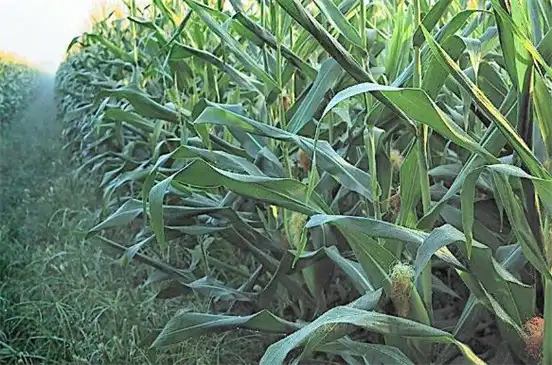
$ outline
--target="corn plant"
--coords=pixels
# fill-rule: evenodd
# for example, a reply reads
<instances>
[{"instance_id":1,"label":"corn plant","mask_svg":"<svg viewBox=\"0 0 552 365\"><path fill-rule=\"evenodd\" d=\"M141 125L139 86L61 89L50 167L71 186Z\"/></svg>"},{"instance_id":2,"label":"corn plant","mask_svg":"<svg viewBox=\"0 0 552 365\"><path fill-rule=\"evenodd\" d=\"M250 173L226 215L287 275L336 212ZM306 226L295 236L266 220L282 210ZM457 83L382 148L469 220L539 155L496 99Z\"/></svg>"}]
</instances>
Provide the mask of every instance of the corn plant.
<instances>
[{"instance_id":1,"label":"corn plant","mask_svg":"<svg viewBox=\"0 0 552 365\"><path fill-rule=\"evenodd\" d=\"M89 232L89 238L121 251L121 265L133 260L152 266L148 285L160 285L159 298L172 298L193 292L213 299L212 313L178 312L150 346L162 347L216 331L245 329L281 335L260 358L261 365L322 359L353 364L390 363L453 363L460 353L468 363L552 363L552 256L550 219L552 211L551 67L552 59L552 5L546 1L385 0L376 2L319 0L231 1L153 1L142 9L132 1L125 2L127 15L117 18L113 13L70 44L70 55L57 74L58 103L69 144L82 161L82 168L103 172L104 209L100 223ZM128 246L109 238L109 228L132 225ZM486 317L490 342L479 341L477 331Z\"/></svg>"},{"instance_id":2,"label":"corn plant","mask_svg":"<svg viewBox=\"0 0 552 365\"><path fill-rule=\"evenodd\" d=\"M3 126L12 120L17 112L24 108L25 104L29 101L35 90L38 73L36 69L27 62L11 54L4 52L0 52L0 126Z\"/></svg>"}]
</instances>

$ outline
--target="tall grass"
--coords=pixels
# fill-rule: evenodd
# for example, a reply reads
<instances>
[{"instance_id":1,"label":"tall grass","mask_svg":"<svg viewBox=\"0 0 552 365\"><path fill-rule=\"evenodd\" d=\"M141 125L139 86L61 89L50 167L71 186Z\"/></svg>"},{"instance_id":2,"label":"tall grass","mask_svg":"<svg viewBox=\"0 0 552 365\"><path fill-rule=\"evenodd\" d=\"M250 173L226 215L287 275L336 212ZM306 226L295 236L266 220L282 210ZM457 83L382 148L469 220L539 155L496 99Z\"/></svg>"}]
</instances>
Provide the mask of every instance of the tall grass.
<instances>
[{"instance_id":1,"label":"tall grass","mask_svg":"<svg viewBox=\"0 0 552 365\"><path fill-rule=\"evenodd\" d=\"M108 17L72 42L68 58L57 73L58 102L70 147L82 155L82 168L103 171L103 217L87 236L120 251L123 266L134 259L151 267L149 283L163 283L158 299L197 293L213 300L208 314L183 310L177 313L151 345L156 348L176 344L191 337L239 328L282 335L258 360L263 364L281 364L291 357L298 361L342 361L349 364L388 363L452 363L460 353L467 362L552 363L552 342L550 216L552 212L550 75L552 56L552 7L547 1L382 1L378 2L277 0L270 2L154 0L142 9L130 0L125 18ZM106 239L105 232L133 224L124 243ZM175 254L182 245L191 253L186 258ZM480 320L487 315L492 319L482 330Z\"/></svg>"}]
</instances>

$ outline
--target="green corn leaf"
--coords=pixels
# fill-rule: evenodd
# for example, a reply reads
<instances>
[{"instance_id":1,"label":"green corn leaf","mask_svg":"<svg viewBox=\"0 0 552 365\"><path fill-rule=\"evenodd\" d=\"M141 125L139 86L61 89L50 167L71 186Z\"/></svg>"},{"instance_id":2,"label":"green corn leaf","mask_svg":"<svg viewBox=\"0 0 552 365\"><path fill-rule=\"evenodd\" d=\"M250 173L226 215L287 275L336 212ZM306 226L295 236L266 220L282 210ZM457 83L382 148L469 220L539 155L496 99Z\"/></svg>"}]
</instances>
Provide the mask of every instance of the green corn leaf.
<instances>
[{"instance_id":1,"label":"green corn leaf","mask_svg":"<svg viewBox=\"0 0 552 365\"><path fill-rule=\"evenodd\" d=\"M526 30L531 29L526 25L518 25L499 4L498 0L490 0L493 5L493 9L499 20L508 32L515 35L515 41L517 53L511 56L518 61L520 55L519 52L523 51L523 50L530 54L533 59L549 74L552 74L552 69L548 64L537 48L532 43L528 36L525 34ZM520 13L525 13L526 9L516 4L518 10L514 16L518 21L523 18ZM524 75L525 70L517 70L519 76Z\"/></svg>"},{"instance_id":2,"label":"green corn leaf","mask_svg":"<svg viewBox=\"0 0 552 365\"><path fill-rule=\"evenodd\" d=\"M334 38L324 28L302 5L298 0L277 0L278 4L309 33L313 36L316 40L342 67L349 75L359 82L373 82L374 80L372 76L360 66L349 52ZM382 103L396 112L399 116L403 116L403 113L395 108L381 93L375 91L373 95ZM408 118L404 117L405 121L409 122Z\"/></svg>"},{"instance_id":3,"label":"green corn leaf","mask_svg":"<svg viewBox=\"0 0 552 365\"><path fill-rule=\"evenodd\" d=\"M423 26L430 31L433 29L442 18L452 1L453 0L438 0L432 7L429 11L424 17L422 21ZM420 46L423 44L424 40L423 34L421 28L417 28L413 37L413 46ZM449 22L446 26L448 26Z\"/></svg>"},{"instance_id":4,"label":"green corn leaf","mask_svg":"<svg viewBox=\"0 0 552 365\"><path fill-rule=\"evenodd\" d=\"M219 107L208 107L197 118L194 123L197 124L217 124L240 129L248 133L264 136L275 139L293 142L308 154L312 160L316 145L316 166L319 168L328 172L341 183L348 188L358 193L371 200L371 191L369 187L369 175L363 171L355 167L349 163L333 150L327 141L319 141L316 143L312 139L304 137L261 123Z\"/></svg>"},{"instance_id":5,"label":"green corn leaf","mask_svg":"<svg viewBox=\"0 0 552 365\"><path fill-rule=\"evenodd\" d=\"M461 71L459 67L443 50L435 41L431 35L424 29L423 29L426 40L433 53L441 62L443 66L448 68L451 74L454 78L471 96L473 101L493 122L501 131L531 172L533 174L539 177L545 177L549 175L539 162L526 144L516 132L511 125L501 113L494 106L478 87L470 81L468 77Z\"/></svg>"},{"instance_id":6,"label":"green corn leaf","mask_svg":"<svg viewBox=\"0 0 552 365\"><path fill-rule=\"evenodd\" d=\"M419 173L418 156L417 158L418 151L415 147L415 142L411 142L407 148L405 154L405 158L400 168L400 205L396 223L403 226L411 228L415 227L417 218L415 208L421 196L421 188L419 182Z\"/></svg>"},{"instance_id":7,"label":"green corn leaf","mask_svg":"<svg viewBox=\"0 0 552 365\"><path fill-rule=\"evenodd\" d=\"M543 77L540 73L535 72L533 100L536 118L538 125L538 130L542 143L541 162L548 158L552 163L552 126L549 120L549 116L552 115L552 103L549 102L552 100L552 94L546 85ZM538 146L534 146L535 150Z\"/></svg>"},{"instance_id":8,"label":"green corn leaf","mask_svg":"<svg viewBox=\"0 0 552 365\"><path fill-rule=\"evenodd\" d=\"M220 331L241 328L274 333L288 333L299 328L296 324L289 322L275 316L268 311L264 311L248 316L240 316L219 315L187 312L183 310L176 314L167 324L151 346L156 348L178 343L182 342L189 338Z\"/></svg>"},{"instance_id":9,"label":"green corn leaf","mask_svg":"<svg viewBox=\"0 0 552 365\"><path fill-rule=\"evenodd\" d=\"M171 9L161 0L152 0L153 4L159 9L162 11L161 12L167 16L167 19L171 21L173 26L176 27L178 23L179 16Z\"/></svg>"},{"instance_id":10,"label":"green corn leaf","mask_svg":"<svg viewBox=\"0 0 552 365\"><path fill-rule=\"evenodd\" d=\"M167 43L167 39L164 33L163 29L153 22L145 19L139 18L133 16L129 16L128 19L133 22L140 25L148 28L154 31L155 37L160 43L164 45Z\"/></svg>"},{"instance_id":11,"label":"green corn leaf","mask_svg":"<svg viewBox=\"0 0 552 365\"><path fill-rule=\"evenodd\" d=\"M175 123L179 123L180 119L179 113L154 101L148 94L130 87L124 87L119 89L109 90L106 89L99 93L99 97L111 96L128 100L138 114L142 115L143 117L160 119ZM185 111L181 111L184 116L189 116L189 112Z\"/></svg>"},{"instance_id":12,"label":"green corn leaf","mask_svg":"<svg viewBox=\"0 0 552 365\"><path fill-rule=\"evenodd\" d=\"M365 49L366 45L364 45L361 35L358 33L357 29L350 24L333 1L329 0L315 0L314 2L323 14L342 35L353 44L361 49Z\"/></svg>"},{"instance_id":13,"label":"green corn leaf","mask_svg":"<svg viewBox=\"0 0 552 365\"><path fill-rule=\"evenodd\" d=\"M372 236L379 236L397 238L419 242L420 238L417 233L405 228L394 226L390 233L385 228L390 228L389 223L366 218L319 215L315 215L307 223L306 227L311 228L328 223L334 225L347 240L359 262L371 285L377 289L384 288L387 293L391 293L392 287L389 271L397 261L396 257L389 251L372 238ZM422 303L421 298L417 290L413 287L409 300L409 306L415 310L409 311L409 315L412 319L422 323L429 323L429 317ZM401 347L405 345L403 341L400 340L395 344ZM455 261L451 254L448 261ZM375 227L375 233L371 228Z\"/></svg>"},{"instance_id":14,"label":"green corn leaf","mask_svg":"<svg viewBox=\"0 0 552 365\"><path fill-rule=\"evenodd\" d=\"M128 224L139 216L143 211L142 202L134 199L131 199L127 201L112 214L99 224L90 229L87 235L89 237L94 234L104 229L120 226L124 226Z\"/></svg>"},{"instance_id":15,"label":"green corn leaf","mask_svg":"<svg viewBox=\"0 0 552 365\"><path fill-rule=\"evenodd\" d=\"M165 234L163 214L163 203L165 195L175 175L172 175L163 180L159 183L153 186L149 192L150 211L149 211L151 227L156 236L158 244L165 248Z\"/></svg>"},{"instance_id":16,"label":"green corn leaf","mask_svg":"<svg viewBox=\"0 0 552 365\"><path fill-rule=\"evenodd\" d=\"M287 130L292 133L297 134L314 116L319 107L322 103L326 94L332 87L335 82L342 76L343 72L341 66L332 59L329 59L322 64L316 78L313 83L308 93L296 110L288 124Z\"/></svg>"},{"instance_id":17,"label":"green corn leaf","mask_svg":"<svg viewBox=\"0 0 552 365\"><path fill-rule=\"evenodd\" d=\"M486 207L481 206L475 211L478 212L479 219L475 219L473 225L473 238L479 242L483 242L494 251L503 245L503 241L495 233L492 220L491 211L487 216L487 211ZM458 229L463 231L467 241L468 239L468 232L463 228L462 215L462 211L450 205L446 205L440 212L441 217L449 224ZM497 222L497 226L500 226L500 222Z\"/></svg>"},{"instance_id":18,"label":"green corn leaf","mask_svg":"<svg viewBox=\"0 0 552 365\"><path fill-rule=\"evenodd\" d=\"M462 207L462 216L464 231L466 235L468 246L472 238L472 231L474 211L475 182L481 173L485 169L508 176L512 176L525 179L531 180L535 187L537 193L540 197L544 207L550 216L552 213L552 179L540 179L528 174L521 169L517 167L509 165L498 164L481 167L472 171L465 180L461 193ZM538 246L533 246L532 250L539 250Z\"/></svg>"},{"instance_id":19,"label":"green corn leaf","mask_svg":"<svg viewBox=\"0 0 552 365\"><path fill-rule=\"evenodd\" d=\"M235 82L240 86L249 89L254 89L263 92L263 84L237 70L231 65L225 62L211 53L182 44L178 42L174 42L171 48L170 57L171 61L185 60L186 59L192 58L201 60L216 67L226 74Z\"/></svg>"},{"instance_id":20,"label":"green corn leaf","mask_svg":"<svg viewBox=\"0 0 552 365\"><path fill-rule=\"evenodd\" d=\"M237 12L234 17L243 27L253 34L257 38L253 40L249 33L244 31L241 27L237 27L234 21L232 25L238 33L252 41L258 40L261 44L265 44L275 50L278 50L278 43L275 37L267 30L255 22L245 14L242 12ZM310 78L314 78L316 75L316 70L308 63L291 50L284 44L279 43L279 46L283 57L287 59L292 64L303 72Z\"/></svg>"},{"instance_id":21,"label":"green corn leaf","mask_svg":"<svg viewBox=\"0 0 552 365\"><path fill-rule=\"evenodd\" d=\"M117 108L111 108L106 110L104 116L106 119L110 119L127 123L146 132L150 133L154 131L155 125L146 119L135 113ZM159 133L167 133L164 129Z\"/></svg>"},{"instance_id":22,"label":"green corn leaf","mask_svg":"<svg viewBox=\"0 0 552 365\"><path fill-rule=\"evenodd\" d=\"M86 33L86 38L97 42L101 44L120 59L124 61L132 63L133 61L133 57L123 49L118 46L103 36L98 34Z\"/></svg>"},{"instance_id":23,"label":"green corn leaf","mask_svg":"<svg viewBox=\"0 0 552 365\"><path fill-rule=\"evenodd\" d=\"M470 364L486 364L477 357L467 346L456 340L449 333L412 321L375 312L370 312L348 307L336 307L328 311L311 323L289 336L270 346L261 359L260 364L284 364L287 356L291 350L309 342L311 338L323 338L322 335L328 335L335 331L340 332L351 332L356 327L386 335L419 338L424 338L436 342L455 344L462 352Z\"/></svg>"},{"instance_id":24,"label":"green corn leaf","mask_svg":"<svg viewBox=\"0 0 552 365\"><path fill-rule=\"evenodd\" d=\"M520 325L516 321L510 317L506 311L500 305L477 281L475 276L462 272L458 272L458 273L472 292L478 298L480 302L493 312L497 314L501 320L508 324L512 328L517 332L520 337L522 336L523 332Z\"/></svg>"},{"instance_id":25,"label":"green corn leaf","mask_svg":"<svg viewBox=\"0 0 552 365\"><path fill-rule=\"evenodd\" d=\"M515 35L513 30L506 19L498 13L496 16L497 25L499 30L499 37L501 44L501 48L504 55L504 61L506 68L515 87L520 91L523 87L525 71L531 61L529 53L524 49L522 44L518 40ZM526 12L521 5L514 1L514 6L516 10L512 9L513 16L517 18L523 17L523 14L517 14L515 13ZM502 7L497 1L493 5L495 13L500 11ZM511 20L510 16L506 17Z\"/></svg>"},{"instance_id":26,"label":"green corn leaf","mask_svg":"<svg viewBox=\"0 0 552 365\"><path fill-rule=\"evenodd\" d=\"M343 354L352 355L364 358L369 364L374 363L404 365L414 365L414 363L403 354L400 350L393 346L379 345L369 343L354 341L347 339L340 339L339 341L327 343L321 346L317 347L317 350L324 352L343 355Z\"/></svg>"},{"instance_id":27,"label":"green corn leaf","mask_svg":"<svg viewBox=\"0 0 552 365\"><path fill-rule=\"evenodd\" d=\"M411 32L411 14L405 11L406 3L399 3L395 15L392 20L393 25L391 38L389 42L385 66L387 77L391 80L395 81L401 67L407 60L406 56L408 47L408 39Z\"/></svg>"},{"instance_id":28,"label":"green corn leaf","mask_svg":"<svg viewBox=\"0 0 552 365\"><path fill-rule=\"evenodd\" d=\"M245 67L267 85L269 89L274 89L278 90L278 86L276 82L272 77L259 67L255 61L247 53L242 50L241 46L208 12L203 5L193 0L185 0L186 4L196 13L209 28L214 33L223 40L226 46L240 61L243 65Z\"/></svg>"},{"instance_id":29,"label":"green corn leaf","mask_svg":"<svg viewBox=\"0 0 552 365\"><path fill-rule=\"evenodd\" d=\"M361 267L356 262L347 259L343 257L335 246L334 246L324 248L326 254L336 265L342 269L349 278L355 287L360 293L364 293L373 291L375 289L373 287L366 277L366 273L364 273Z\"/></svg>"},{"instance_id":30,"label":"green corn leaf","mask_svg":"<svg viewBox=\"0 0 552 365\"><path fill-rule=\"evenodd\" d=\"M220 186L224 186L238 194L258 199L266 202L309 215L329 211L327 205L314 192L308 202L306 198L307 190L307 186L295 180L283 178L271 178L263 176L254 176L238 174L225 171L215 168L200 159L192 162L172 176L170 179L181 184L204 188L214 188ZM161 186L156 189L160 191L164 188ZM152 193L150 191L150 202Z\"/></svg>"},{"instance_id":31,"label":"green corn leaf","mask_svg":"<svg viewBox=\"0 0 552 365\"><path fill-rule=\"evenodd\" d=\"M362 83L346 89L337 94L330 102L324 111L323 115L327 114L334 106L343 101L351 98L357 95L369 92L381 92L392 103L412 119L419 123L427 125L449 139L461 146L469 150L476 151L482 156L491 161L496 161L495 157L490 154L479 144L446 116L446 115L427 95L423 90L415 89L405 89L371 83Z\"/></svg>"},{"instance_id":32,"label":"green corn leaf","mask_svg":"<svg viewBox=\"0 0 552 365\"><path fill-rule=\"evenodd\" d=\"M224 301L234 301L251 302L255 298L256 294L244 292L227 287L221 282L210 277L207 276L187 284L175 280L157 294L156 298L161 299L168 299L187 294L192 292L200 294L206 297Z\"/></svg>"},{"instance_id":33,"label":"green corn leaf","mask_svg":"<svg viewBox=\"0 0 552 365\"><path fill-rule=\"evenodd\" d=\"M152 267L156 269L164 274L164 276L179 277L183 278L185 280L191 280L191 275L183 270L176 269L170 265L160 261L151 258L145 255L135 252L133 259L138 262L143 263ZM100 235L97 235L92 238L99 240L103 244L124 254L126 253L129 248L121 245L107 238Z\"/></svg>"},{"instance_id":34,"label":"green corn leaf","mask_svg":"<svg viewBox=\"0 0 552 365\"><path fill-rule=\"evenodd\" d=\"M181 145L169 155L171 159L192 159L200 157L207 161L212 163L216 167L226 170L252 175L265 176L259 168L248 160L242 157L237 156L221 151L211 151L190 146Z\"/></svg>"},{"instance_id":35,"label":"green corn leaf","mask_svg":"<svg viewBox=\"0 0 552 365\"><path fill-rule=\"evenodd\" d=\"M411 229L395 225L387 222L365 217L338 216L322 215L316 215L311 217L306 226L308 228L319 226L326 223L336 224L346 230L352 230L362 232L368 236L382 238L396 239L401 241L414 243L420 245L421 245L428 234Z\"/></svg>"}]
</instances>

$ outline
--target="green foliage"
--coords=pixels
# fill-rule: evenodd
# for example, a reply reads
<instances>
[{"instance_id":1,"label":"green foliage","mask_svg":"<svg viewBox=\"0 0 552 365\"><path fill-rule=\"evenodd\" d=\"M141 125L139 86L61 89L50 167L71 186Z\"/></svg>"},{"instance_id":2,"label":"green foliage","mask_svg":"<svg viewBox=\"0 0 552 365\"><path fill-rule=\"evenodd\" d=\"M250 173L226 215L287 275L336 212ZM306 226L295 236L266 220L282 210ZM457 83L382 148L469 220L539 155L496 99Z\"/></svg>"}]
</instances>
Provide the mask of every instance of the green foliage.
<instances>
[{"instance_id":1,"label":"green foliage","mask_svg":"<svg viewBox=\"0 0 552 365\"><path fill-rule=\"evenodd\" d=\"M552 11L545 1L518 1L507 7L504 2L448 1L379 2L278 0L271 2L217 1L216 5L187 1L156 1L142 10L131 4L128 19L107 18L74 42L79 45L57 73L58 105L72 149L82 154L84 167L103 172L103 219L88 235L104 241L108 231L137 221L141 229L126 246L111 242L126 259L137 258L153 267L150 277L167 284L157 297L172 297L193 292L207 296L214 302L208 314L181 312L172 319L152 346L161 347L199 334L243 328L288 335L268 348L261 361L272 364L321 358L355 364L387 362L391 356L401 363L452 363L460 353L468 362L501 361L503 355L519 363L533 363L538 352L526 350L525 323L540 312L544 318L544 338L552 337L552 315L549 297L552 262L550 242L551 168L549 115L552 42ZM492 344L512 349L499 354L479 342L475 329L482 315L493 317ZM174 256L173 248L183 244L196 254L184 264ZM542 363L552 362L552 347L544 340ZM227 263L231 255L244 258L238 269ZM407 269L408 275L397 275L397 264ZM225 250L227 259L216 258L216 250ZM164 252L153 259L147 250Z\"/></svg>"},{"instance_id":2,"label":"green foliage","mask_svg":"<svg viewBox=\"0 0 552 365\"><path fill-rule=\"evenodd\" d=\"M0 128L12 120L17 112L23 109L35 92L35 88L37 84L38 75L38 71L33 67L27 63L8 53L0 52Z\"/></svg>"}]
</instances>

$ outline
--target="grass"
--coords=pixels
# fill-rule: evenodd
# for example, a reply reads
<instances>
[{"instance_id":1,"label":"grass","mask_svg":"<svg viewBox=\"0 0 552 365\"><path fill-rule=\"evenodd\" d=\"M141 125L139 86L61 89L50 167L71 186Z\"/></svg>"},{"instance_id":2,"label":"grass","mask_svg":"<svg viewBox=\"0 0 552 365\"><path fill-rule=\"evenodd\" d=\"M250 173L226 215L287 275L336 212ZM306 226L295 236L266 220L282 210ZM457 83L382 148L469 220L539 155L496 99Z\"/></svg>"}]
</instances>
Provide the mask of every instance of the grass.
<instances>
[{"instance_id":1,"label":"grass","mask_svg":"<svg viewBox=\"0 0 552 365\"><path fill-rule=\"evenodd\" d=\"M250 354L258 354L254 344L245 333L236 341L237 336L218 335L191 341L162 352L148 350L149 344L163 326L177 309L204 310L208 304L205 299L190 296L164 301L155 300L153 288L140 285L147 272L145 267L138 265L122 268L119 261L84 239L84 234L95 222L98 197L97 176L84 174L75 178L75 163L71 155L62 150L61 129L56 119L56 110L52 98L52 80L43 81L43 92L17 122L8 126L0 143L0 169L2 177L1 191L0 263L0 363L15 364L251 364Z\"/></svg>"}]
</instances>

